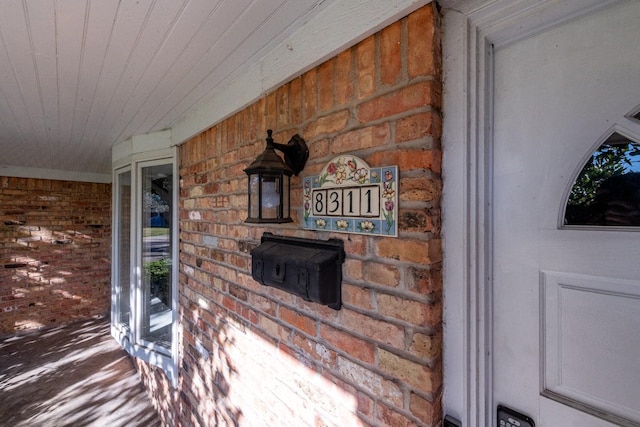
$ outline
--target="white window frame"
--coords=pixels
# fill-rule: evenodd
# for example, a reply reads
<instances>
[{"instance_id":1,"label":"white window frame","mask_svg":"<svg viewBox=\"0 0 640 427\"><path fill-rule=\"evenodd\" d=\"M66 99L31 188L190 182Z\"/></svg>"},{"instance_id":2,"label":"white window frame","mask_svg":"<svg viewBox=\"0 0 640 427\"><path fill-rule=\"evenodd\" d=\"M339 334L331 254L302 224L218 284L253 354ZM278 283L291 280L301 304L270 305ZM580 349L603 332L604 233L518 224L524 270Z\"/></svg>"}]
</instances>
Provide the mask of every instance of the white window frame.
<instances>
[{"instance_id":1,"label":"white window frame","mask_svg":"<svg viewBox=\"0 0 640 427\"><path fill-rule=\"evenodd\" d=\"M130 154L113 162L113 181L114 185L112 195L113 200L112 239L112 297L111 334L116 340L129 354L163 370L171 382L173 387L177 387L178 371L178 278L179 251L178 194L179 189L177 148L173 147ZM171 307L172 313L171 344L170 348L144 339L142 335L143 307L144 296L142 292L142 230L143 224L141 200L142 187L141 172L143 167L172 163L173 175L171 243L172 259ZM130 297L131 315L128 327L120 323L118 300L117 296L120 291L119 276L120 249L118 243L120 220L119 174L131 172L131 210L130 217L132 221L130 229Z\"/></svg>"}]
</instances>

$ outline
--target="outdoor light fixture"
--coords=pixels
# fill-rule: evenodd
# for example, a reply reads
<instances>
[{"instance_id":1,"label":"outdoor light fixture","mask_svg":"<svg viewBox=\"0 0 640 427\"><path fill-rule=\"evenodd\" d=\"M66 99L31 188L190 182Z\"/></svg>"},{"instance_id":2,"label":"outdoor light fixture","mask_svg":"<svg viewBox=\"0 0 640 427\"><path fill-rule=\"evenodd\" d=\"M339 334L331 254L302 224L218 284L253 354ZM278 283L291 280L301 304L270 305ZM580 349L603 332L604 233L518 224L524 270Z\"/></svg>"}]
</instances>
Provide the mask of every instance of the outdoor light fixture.
<instances>
[{"instance_id":1,"label":"outdoor light fixture","mask_svg":"<svg viewBox=\"0 0 640 427\"><path fill-rule=\"evenodd\" d=\"M247 223L281 223L292 222L290 215L290 177L299 173L304 167L309 155L308 147L303 139L297 134L292 137L286 145L275 143L272 138L272 130L267 130L266 149L244 170L248 177L248 212ZM284 162L274 149L281 150L284 154Z\"/></svg>"}]
</instances>

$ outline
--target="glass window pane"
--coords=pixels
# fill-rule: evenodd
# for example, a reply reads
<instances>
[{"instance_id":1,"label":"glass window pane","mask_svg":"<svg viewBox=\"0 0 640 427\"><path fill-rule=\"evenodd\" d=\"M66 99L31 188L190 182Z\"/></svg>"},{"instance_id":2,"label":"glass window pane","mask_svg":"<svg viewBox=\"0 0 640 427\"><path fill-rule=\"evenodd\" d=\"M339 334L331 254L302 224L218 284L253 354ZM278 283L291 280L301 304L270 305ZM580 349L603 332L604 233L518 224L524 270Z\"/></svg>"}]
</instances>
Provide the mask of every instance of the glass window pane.
<instances>
[{"instance_id":1,"label":"glass window pane","mask_svg":"<svg viewBox=\"0 0 640 427\"><path fill-rule=\"evenodd\" d=\"M117 312L120 323L130 329L131 313L131 303L130 299L131 291L131 266L130 262L131 256L130 252L131 246L130 236L131 226L131 172L127 171L117 175L117 201L118 205L117 220L117 228L118 238L117 242L118 266L118 276L116 293L117 297Z\"/></svg>"},{"instance_id":2,"label":"glass window pane","mask_svg":"<svg viewBox=\"0 0 640 427\"><path fill-rule=\"evenodd\" d=\"M142 302L142 338L169 347L171 343L173 314L172 309L172 243L171 239L173 203L173 168L172 163L141 168L142 190Z\"/></svg>"},{"instance_id":3,"label":"glass window pane","mask_svg":"<svg viewBox=\"0 0 640 427\"><path fill-rule=\"evenodd\" d=\"M626 226L640 226L640 144L615 132L593 153L578 176L571 190L565 211L565 225Z\"/></svg>"}]
</instances>

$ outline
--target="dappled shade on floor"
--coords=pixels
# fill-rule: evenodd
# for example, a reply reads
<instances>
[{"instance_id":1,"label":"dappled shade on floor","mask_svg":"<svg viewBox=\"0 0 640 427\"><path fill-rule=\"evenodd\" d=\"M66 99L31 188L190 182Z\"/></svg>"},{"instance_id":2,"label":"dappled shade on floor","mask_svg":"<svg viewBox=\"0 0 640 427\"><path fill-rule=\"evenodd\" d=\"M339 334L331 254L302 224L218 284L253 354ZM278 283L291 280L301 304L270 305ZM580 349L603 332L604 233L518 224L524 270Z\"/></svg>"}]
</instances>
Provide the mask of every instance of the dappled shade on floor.
<instances>
[{"instance_id":1,"label":"dappled shade on floor","mask_svg":"<svg viewBox=\"0 0 640 427\"><path fill-rule=\"evenodd\" d=\"M157 426L160 422L143 388L128 356L110 336L108 319L86 321L22 336L9 337L0 341L0 425L22 426Z\"/></svg>"}]
</instances>

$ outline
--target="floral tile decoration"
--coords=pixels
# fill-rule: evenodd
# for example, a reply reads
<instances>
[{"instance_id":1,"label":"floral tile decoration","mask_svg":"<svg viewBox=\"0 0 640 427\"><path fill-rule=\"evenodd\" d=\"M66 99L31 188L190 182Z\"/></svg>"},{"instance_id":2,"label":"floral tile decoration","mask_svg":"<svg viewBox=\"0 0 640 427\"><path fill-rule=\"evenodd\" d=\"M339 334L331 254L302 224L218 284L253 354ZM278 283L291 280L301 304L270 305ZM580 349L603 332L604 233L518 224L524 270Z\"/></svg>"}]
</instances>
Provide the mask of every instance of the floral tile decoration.
<instances>
[{"instance_id":1,"label":"floral tile decoration","mask_svg":"<svg viewBox=\"0 0 640 427\"><path fill-rule=\"evenodd\" d=\"M372 168L360 158L350 155L341 155L330 161L323 169L319 175L305 177L303 181L304 189L304 229L397 237L398 181L398 166L389 166Z\"/></svg>"}]
</instances>

